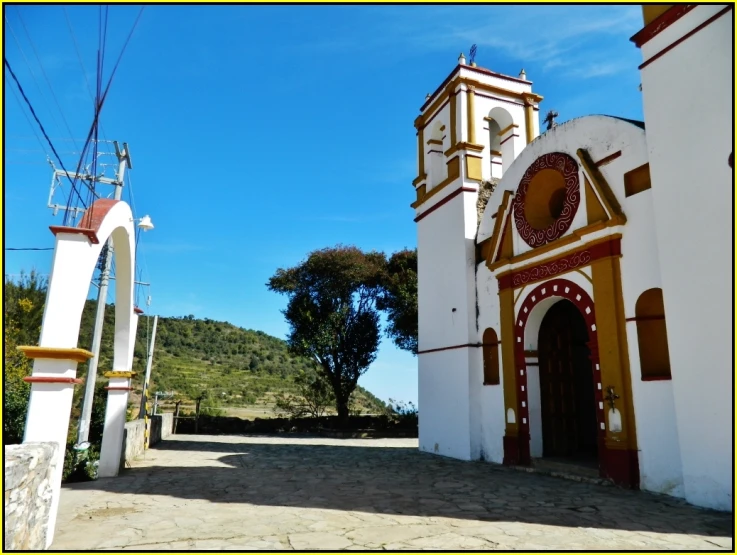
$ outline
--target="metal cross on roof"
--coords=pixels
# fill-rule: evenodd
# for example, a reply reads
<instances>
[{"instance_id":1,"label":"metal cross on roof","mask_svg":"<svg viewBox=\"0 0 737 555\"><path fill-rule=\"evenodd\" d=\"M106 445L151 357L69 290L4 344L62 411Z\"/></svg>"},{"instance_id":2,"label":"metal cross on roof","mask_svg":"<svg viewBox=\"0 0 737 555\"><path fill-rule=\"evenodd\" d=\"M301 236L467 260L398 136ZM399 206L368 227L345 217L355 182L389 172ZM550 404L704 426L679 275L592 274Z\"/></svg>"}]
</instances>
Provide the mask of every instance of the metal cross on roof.
<instances>
[{"instance_id":1,"label":"metal cross on roof","mask_svg":"<svg viewBox=\"0 0 737 555\"><path fill-rule=\"evenodd\" d=\"M557 122L555 122L555 118L559 115L557 111L551 110L547 113L547 114L544 121L547 125L547 130L549 130L554 127L557 126Z\"/></svg>"},{"instance_id":2,"label":"metal cross on roof","mask_svg":"<svg viewBox=\"0 0 737 555\"><path fill-rule=\"evenodd\" d=\"M473 44L470 49L469 63L472 64L474 63L477 50L477 45Z\"/></svg>"}]
</instances>

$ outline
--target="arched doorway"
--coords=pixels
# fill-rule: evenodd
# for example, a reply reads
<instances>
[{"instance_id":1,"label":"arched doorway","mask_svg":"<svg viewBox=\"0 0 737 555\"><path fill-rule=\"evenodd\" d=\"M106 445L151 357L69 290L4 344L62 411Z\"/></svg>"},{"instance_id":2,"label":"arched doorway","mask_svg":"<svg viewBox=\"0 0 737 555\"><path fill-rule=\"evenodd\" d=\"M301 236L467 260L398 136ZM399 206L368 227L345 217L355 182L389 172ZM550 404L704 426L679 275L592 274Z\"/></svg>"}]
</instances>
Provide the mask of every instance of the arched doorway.
<instances>
[{"instance_id":1,"label":"arched doorway","mask_svg":"<svg viewBox=\"0 0 737 555\"><path fill-rule=\"evenodd\" d=\"M563 299L554 304L544 316L540 327L538 344L542 419L543 457L562 458L595 465L597 461L597 423L595 389L591 354L588 344L590 340L585 320L577 307L570 301Z\"/></svg>"}]
</instances>

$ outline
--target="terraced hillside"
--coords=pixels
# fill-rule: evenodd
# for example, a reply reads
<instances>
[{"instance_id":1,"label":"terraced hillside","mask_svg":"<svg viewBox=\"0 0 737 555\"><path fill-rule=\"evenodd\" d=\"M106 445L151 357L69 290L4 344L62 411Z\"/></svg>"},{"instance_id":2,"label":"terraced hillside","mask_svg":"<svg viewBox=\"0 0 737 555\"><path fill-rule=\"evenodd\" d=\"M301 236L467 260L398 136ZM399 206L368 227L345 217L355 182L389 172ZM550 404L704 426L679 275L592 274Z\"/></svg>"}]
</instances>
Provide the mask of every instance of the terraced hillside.
<instances>
[{"instance_id":1,"label":"terraced hillside","mask_svg":"<svg viewBox=\"0 0 737 555\"><path fill-rule=\"evenodd\" d=\"M274 396L295 391L293 377L301 370L309 371L312 363L306 359L290 355L284 341L261 332L239 328L229 323L185 316L178 318L159 318L152 376L152 391L174 392L175 396L168 403L181 398L183 409L194 409L194 399L206 393L201 408L208 411L223 410L226 415L248 418L273 416ZM137 405L145 369L145 354L153 320L145 316L139 319L134 368L139 373L134 380L137 394L132 397L132 404ZM100 371L110 368L112 360L112 331L114 327L114 309L110 305L107 310L101 350ZM353 408L363 414L380 412L385 404L361 387L356 390ZM84 314L80 346L88 345L91 341L92 322L94 317L94 304L89 302ZM86 374L86 366L80 365L79 376Z\"/></svg>"}]
</instances>

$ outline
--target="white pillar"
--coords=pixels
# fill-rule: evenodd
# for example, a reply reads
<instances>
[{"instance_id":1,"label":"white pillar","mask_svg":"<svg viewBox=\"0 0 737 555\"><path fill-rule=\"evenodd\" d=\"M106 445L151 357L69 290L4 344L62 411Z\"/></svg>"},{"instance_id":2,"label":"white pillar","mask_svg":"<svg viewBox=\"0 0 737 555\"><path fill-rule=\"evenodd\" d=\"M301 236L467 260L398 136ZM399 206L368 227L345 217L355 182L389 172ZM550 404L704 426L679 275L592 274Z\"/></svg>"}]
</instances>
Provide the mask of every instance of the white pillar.
<instances>
[{"instance_id":1,"label":"white pillar","mask_svg":"<svg viewBox=\"0 0 737 555\"><path fill-rule=\"evenodd\" d=\"M111 377L107 388L108 394L98 475L100 477L113 477L118 475L120 467L122 454L127 405L130 388L130 378L131 372L112 372L105 374Z\"/></svg>"},{"instance_id":2,"label":"white pillar","mask_svg":"<svg viewBox=\"0 0 737 555\"><path fill-rule=\"evenodd\" d=\"M52 442L60 445L53 466L52 494L45 548L49 548L53 540L55 524L58 508L67 436L73 397L74 385L81 382L76 376L77 364L93 357L91 352L75 348L34 347L24 346L18 348L34 360L32 375L23 379L32 384L23 442Z\"/></svg>"},{"instance_id":3,"label":"white pillar","mask_svg":"<svg viewBox=\"0 0 737 555\"><path fill-rule=\"evenodd\" d=\"M123 354L122 362L127 368L104 373L110 380L107 390L108 394L98 474L99 477L113 477L118 475L120 467L129 394L131 387L131 377L136 373L131 371L134 351L138 319L137 314L131 313L128 332L116 337L116 351Z\"/></svg>"}]
</instances>

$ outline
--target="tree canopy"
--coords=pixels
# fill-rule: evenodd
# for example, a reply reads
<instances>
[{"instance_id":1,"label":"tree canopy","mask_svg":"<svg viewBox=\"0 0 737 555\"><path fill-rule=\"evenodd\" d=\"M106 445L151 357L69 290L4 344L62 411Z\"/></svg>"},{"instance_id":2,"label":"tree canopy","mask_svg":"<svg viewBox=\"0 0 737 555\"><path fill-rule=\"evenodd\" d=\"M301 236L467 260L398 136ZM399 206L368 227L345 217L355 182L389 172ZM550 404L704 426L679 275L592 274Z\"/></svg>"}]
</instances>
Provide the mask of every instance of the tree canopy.
<instances>
[{"instance_id":1,"label":"tree canopy","mask_svg":"<svg viewBox=\"0 0 737 555\"><path fill-rule=\"evenodd\" d=\"M383 253L373 252L365 253L355 247L338 246L311 252L305 261L292 268L277 270L266 285L271 290L289 296L288 306L283 312L290 326L288 342L293 352L310 358L316 362L333 388L339 419L345 423L349 414L349 400L359 378L376 358L380 337L380 316L375 304L382 291L382 279L385 275L386 259Z\"/></svg>"},{"instance_id":2,"label":"tree canopy","mask_svg":"<svg viewBox=\"0 0 737 555\"><path fill-rule=\"evenodd\" d=\"M399 348L417 354L418 344L418 310L417 293L418 289L417 268L417 251L406 249L395 253L388 260L382 281L383 290L378 299L377 307L386 313L388 322L385 332Z\"/></svg>"}]
</instances>

